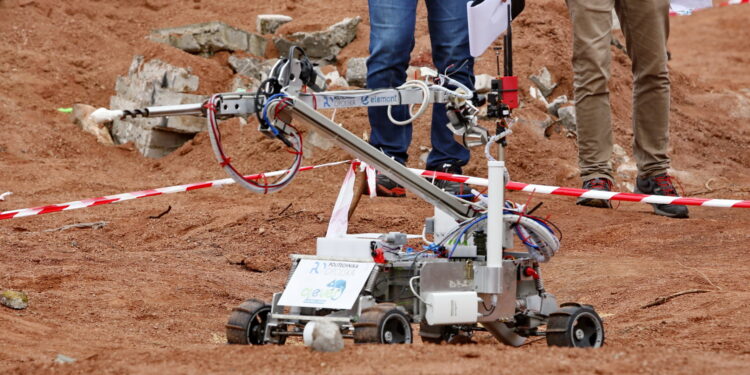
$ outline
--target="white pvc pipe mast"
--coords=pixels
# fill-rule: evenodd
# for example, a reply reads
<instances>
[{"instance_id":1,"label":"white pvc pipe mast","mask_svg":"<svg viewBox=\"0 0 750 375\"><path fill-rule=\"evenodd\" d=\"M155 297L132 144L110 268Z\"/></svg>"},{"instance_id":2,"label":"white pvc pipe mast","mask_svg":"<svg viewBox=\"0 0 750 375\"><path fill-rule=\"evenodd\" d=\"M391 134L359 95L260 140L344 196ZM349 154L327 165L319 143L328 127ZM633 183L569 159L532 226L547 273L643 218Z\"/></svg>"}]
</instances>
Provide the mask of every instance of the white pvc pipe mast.
<instances>
[{"instance_id":1,"label":"white pvc pipe mast","mask_svg":"<svg viewBox=\"0 0 750 375\"><path fill-rule=\"evenodd\" d=\"M502 249L504 230L503 216L504 194L504 179L505 165L504 161L489 160L488 163L488 178L489 182L488 191L487 245L487 267L501 267L502 257Z\"/></svg>"}]
</instances>

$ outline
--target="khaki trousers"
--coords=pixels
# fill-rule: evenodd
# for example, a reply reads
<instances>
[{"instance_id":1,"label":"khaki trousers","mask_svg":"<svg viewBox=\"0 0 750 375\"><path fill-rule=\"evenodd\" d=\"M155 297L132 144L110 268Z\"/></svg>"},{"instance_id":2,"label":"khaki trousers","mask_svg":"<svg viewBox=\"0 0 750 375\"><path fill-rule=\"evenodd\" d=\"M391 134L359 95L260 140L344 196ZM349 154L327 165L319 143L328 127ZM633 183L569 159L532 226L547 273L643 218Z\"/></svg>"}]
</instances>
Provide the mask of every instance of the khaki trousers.
<instances>
[{"instance_id":1,"label":"khaki trousers","mask_svg":"<svg viewBox=\"0 0 750 375\"><path fill-rule=\"evenodd\" d=\"M666 46L669 30L669 0L566 0L572 21L574 45L573 51L574 90L577 124L580 169L583 180L600 177L613 178L611 162L613 144L608 82L610 78L612 9L616 11L625 37L628 54L632 62L633 84L633 151L640 176L649 176L665 172L669 166L670 161L667 155L670 90L670 84L667 67L667 53Z\"/></svg>"}]
</instances>

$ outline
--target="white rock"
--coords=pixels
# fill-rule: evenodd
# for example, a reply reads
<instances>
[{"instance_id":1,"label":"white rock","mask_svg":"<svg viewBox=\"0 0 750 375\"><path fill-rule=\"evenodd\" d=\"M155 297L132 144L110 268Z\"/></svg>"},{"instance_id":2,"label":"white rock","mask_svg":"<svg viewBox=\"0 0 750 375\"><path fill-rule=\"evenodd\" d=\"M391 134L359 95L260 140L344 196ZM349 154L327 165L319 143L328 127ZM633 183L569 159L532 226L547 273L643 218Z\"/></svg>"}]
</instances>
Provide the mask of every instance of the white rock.
<instances>
[{"instance_id":1,"label":"white rock","mask_svg":"<svg viewBox=\"0 0 750 375\"><path fill-rule=\"evenodd\" d=\"M344 347L343 337L342 337L339 326L334 323L323 321L316 322L312 333L312 342L310 347L315 351L326 352L336 352L341 351Z\"/></svg>"}]
</instances>

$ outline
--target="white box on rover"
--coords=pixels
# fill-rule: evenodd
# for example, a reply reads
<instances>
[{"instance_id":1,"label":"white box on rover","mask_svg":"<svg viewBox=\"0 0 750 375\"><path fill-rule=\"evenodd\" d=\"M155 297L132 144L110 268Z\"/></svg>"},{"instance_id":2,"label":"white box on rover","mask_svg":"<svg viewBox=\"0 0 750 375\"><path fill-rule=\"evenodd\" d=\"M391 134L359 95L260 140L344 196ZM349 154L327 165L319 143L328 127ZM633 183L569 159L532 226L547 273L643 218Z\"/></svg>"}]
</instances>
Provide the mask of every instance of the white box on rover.
<instances>
[{"instance_id":1,"label":"white box on rover","mask_svg":"<svg viewBox=\"0 0 750 375\"><path fill-rule=\"evenodd\" d=\"M478 319L478 303L479 299L476 292L465 291L459 292L433 292L425 293L426 311L425 317L429 325L462 324L476 323Z\"/></svg>"},{"instance_id":2,"label":"white box on rover","mask_svg":"<svg viewBox=\"0 0 750 375\"><path fill-rule=\"evenodd\" d=\"M375 239L350 236L344 236L342 237L321 237L317 238L317 247L316 252L317 256L342 259L352 259L372 261L371 247L371 243Z\"/></svg>"}]
</instances>

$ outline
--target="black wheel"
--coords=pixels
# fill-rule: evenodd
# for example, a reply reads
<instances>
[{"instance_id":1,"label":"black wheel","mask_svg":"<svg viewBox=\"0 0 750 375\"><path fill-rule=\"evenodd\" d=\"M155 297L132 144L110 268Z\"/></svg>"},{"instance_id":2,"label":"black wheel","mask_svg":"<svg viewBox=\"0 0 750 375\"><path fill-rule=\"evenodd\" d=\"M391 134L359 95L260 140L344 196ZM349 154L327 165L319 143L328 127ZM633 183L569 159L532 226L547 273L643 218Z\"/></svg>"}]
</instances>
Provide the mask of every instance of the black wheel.
<instances>
[{"instance_id":1,"label":"black wheel","mask_svg":"<svg viewBox=\"0 0 750 375\"><path fill-rule=\"evenodd\" d=\"M365 309L362 313L358 321L353 324L354 328L354 343L360 343L402 344L407 343L412 343L412 332L409 317L393 303L382 303L375 306Z\"/></svg>"},{"instance_id":2,"label":"black wheel","mask_svg":"<svg viewBox=\"0 0 750 375\"><path fill-rule=\"evenodd\" d=\"M604 344L605 338L603 324L601 319L592 306L573 303L562 304L561 309L549 315L547 326L546 335L546 339L549 346L592 348L596 348L600 347Z\"/></svg>"},{"instance_id":3,"label":"black wheel","mask_svg":"<svg viewBox=\"0 0 750 375\"><path fill-rule=\"evenodd\" d=\"M266 344L264 339L268 320L268 315L271 311L271 307L262 301L251 299L244 302L233 310L226 325L226 333L228 344L255 345L262 345ZM283 336L278 338L278 344L283 344L286 338Z\"/></svg>"}]
</instances>

